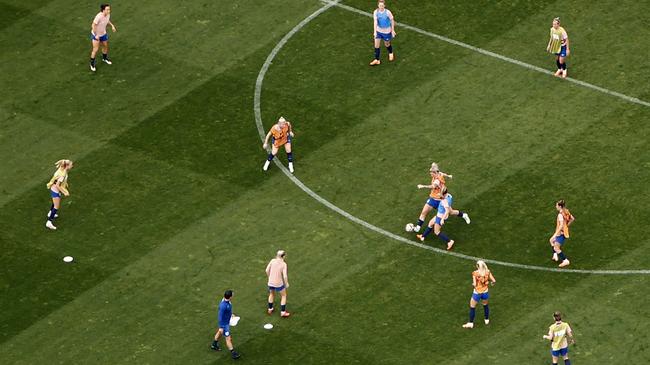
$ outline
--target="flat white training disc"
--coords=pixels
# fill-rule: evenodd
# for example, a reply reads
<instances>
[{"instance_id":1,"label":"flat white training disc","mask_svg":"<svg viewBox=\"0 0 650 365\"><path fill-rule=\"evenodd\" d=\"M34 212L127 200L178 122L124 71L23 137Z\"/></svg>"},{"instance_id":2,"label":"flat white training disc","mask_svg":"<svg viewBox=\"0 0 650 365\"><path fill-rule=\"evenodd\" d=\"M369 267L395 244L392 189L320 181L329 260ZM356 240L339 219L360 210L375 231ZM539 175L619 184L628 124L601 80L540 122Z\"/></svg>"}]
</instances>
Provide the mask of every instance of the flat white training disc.
<instances>
[{"instance_id":1,"label":"flat white training disc","mask_svg":"<svg viewBox=\"0 0 650 365\"><path fill-rule=\"evenodd\" d=\"M63 259L64 262L69 263L73 261L74 260L72 256L65 256Z\"/></svg>"},{"instance_id":2,"label":"flat white training disc","mask_svg":"<svg viewBox=\"0 0 650 365\"><path fill-rule=\"evenodd\" d=\"M273 327L274 326L270 323L268 323L263 326L263 327L268 330L272 329Z\"/></svg>"}]
</instances>

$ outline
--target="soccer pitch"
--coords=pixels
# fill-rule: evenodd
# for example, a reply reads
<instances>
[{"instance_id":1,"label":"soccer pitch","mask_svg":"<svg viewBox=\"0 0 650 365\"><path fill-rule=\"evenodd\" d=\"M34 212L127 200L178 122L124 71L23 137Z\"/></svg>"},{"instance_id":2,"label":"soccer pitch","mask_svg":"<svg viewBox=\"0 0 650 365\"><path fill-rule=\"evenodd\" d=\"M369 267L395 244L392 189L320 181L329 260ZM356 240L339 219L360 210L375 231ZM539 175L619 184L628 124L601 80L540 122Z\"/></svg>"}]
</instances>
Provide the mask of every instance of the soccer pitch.
<instances>
[{"instance_id":1,"label":"soccer pitch","mask_svg":"<svg viewBox=\"0 0 650 365\"><path fill-rule=\"evenodd\" d=\"M389 63L382 45L382 65L369 68L372 54L372 12L377 1L342 1L340 6L314 0L258 1L167 1L112 2L112 19L119 31L110 34L112 66L99 62L95 74L88 69L90 23L99 3L0 0L0 153L5 162L0 179L0 308L0 364L206 364L231 362L227 352L210 351L218 305L225 289L234 289L233 310L242 320L231 332L242 362L258 364L550 364L549 343L543 339L557 309L572 326L578 345L569 347L573 364L644 364L650 359L650 314L643 294L650 283L650 242L647 237L650 214L650 87L650 31L643 16L650 6L637 1L503 2L387 1L396 18L395 61ZM429 192L415 187L431 182L427 170L433 160L454 177L447 183L456 207L472 215L471 225L452 217L443 230L457 242L451 254L433 235L421 244L403 226L416 220ZM273 163L268 172L261 171L266 157L258 128L265 134L280 115L293 122L296 172L291 179ZM287 319L266 315L266 265L278 249L286 249L290 283ZM491 324L484 326L480 304L474 329L465 329L475 258L486 258L498 283L490 289ZM62 157L76 161L69 178L71 197L63 199L55 232L43 227L50 201L45 185ZM572 264L561 272L550 258L549 237L554 232L557 199L565 199L576 218L566 250ZM550 22L560 15L571 40L568 81L553 77L556 61L545 50ZM75 256L73 264L61 261L65 255ZM283 149L277 159L286 165Z\"/></svg>"}]
</instances>

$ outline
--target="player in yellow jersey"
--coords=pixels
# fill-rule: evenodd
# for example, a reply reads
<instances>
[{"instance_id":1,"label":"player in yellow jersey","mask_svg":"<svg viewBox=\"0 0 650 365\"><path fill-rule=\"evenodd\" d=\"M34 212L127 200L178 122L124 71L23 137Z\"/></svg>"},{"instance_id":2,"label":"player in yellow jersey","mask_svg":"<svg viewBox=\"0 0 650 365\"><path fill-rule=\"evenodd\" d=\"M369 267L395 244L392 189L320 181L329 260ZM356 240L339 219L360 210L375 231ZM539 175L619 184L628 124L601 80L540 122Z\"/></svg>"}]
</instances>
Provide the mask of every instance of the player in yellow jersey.
<instances>
[{"instance_id":1,"label":"player in yellow jersey","mask_svg":"<svg viewBox=\"0 0 650 365\"><path fill-rule=\"evenodd\" d=\"M558 17L553 19L552 26L550 30L550 38L547 47L547 51L556 55L556 64L558 68L554 76L566 78L567 74L566 58L569 56L570 52L568 35L564 28L560 26L560 18Z\"/></svg>"},{"instance_id":2,"label":"player in yellow jersey","mask_svg":"<svg viewBox=\"0 0 650 365\"><path fill-rule=\"evenodd\" d=\"M469 321L461 327L466 328L474 328L475 309L479 301L482 301L485 317L484 321L486 325L490 323L489 316L489 310L488 301L489 297L488 288L488 284L493 285L497 282L484 261L480 260L475 264L477 269L472 274L472 280L474 289L470 300Z\"/></svg>"},{"instance_id":3,"label":"player in yellow jersey","mask_svg":"<svg viewBox=\"0 0 650 365\"><path fill-rule=\"evenodd\" d=\"M568 344L575 344L572 330L568 323L562 321L561 317L561 313L556 311L553 315L555 323L550 326L548 334L543 336L543 338L551 341L551 345L552 365L558 365L559 357L562 356L565 365L571 365L568 354Z\"/></svg>"},{"instance_id":4,"label":"player in yellow jersey","mask_svg":"<svg viewBox=\"0 0 650 365\"><path fill-rule=\"evenodd\" d=\"M575 219L575 218L566 207L565 200L558 200L555 205L558 212L556 220L556 228L554 234L550 237L549 242L553 251L552 259L555 261L560 261L559 267L569 266L570 262L564 253L562 248L567 238L569 238L569 226Z\"/></svg>"},{"instance_id":5,"label":"player in yellow jersey","mask_svg":"<svg viewBox=\"0 0 650 365\"><path fill-rule=\"evenodd\" d=\"M57 168L53 176L46 185L50 192L52 200L52 204L49 212L47 216L46 227L49 229L54 230L58 229L53 224L54 219L58 217L58 211L60 207L62 193L66 197L70 195L68 188L68 172L73 166L73 161L66 159L56 161L55 165Z\"/></svg>"},{"instance_id":6,"label":"player in yellow jersey","mask_svg":"<svg viewBox=\"0 0 650 365\"><path fill-rule=\"evenodd\" d=\"M292 139L294 136L291 123L281 116L278 121L269 131L266 136L262 148L267 149L270 138L271 140L271 151L268 155L262 170L267 171L271 162L278 152L280 147L284 146L287 154L288 166L291 173L294 173L292 147Z\"/></svg>"}]
</instances>

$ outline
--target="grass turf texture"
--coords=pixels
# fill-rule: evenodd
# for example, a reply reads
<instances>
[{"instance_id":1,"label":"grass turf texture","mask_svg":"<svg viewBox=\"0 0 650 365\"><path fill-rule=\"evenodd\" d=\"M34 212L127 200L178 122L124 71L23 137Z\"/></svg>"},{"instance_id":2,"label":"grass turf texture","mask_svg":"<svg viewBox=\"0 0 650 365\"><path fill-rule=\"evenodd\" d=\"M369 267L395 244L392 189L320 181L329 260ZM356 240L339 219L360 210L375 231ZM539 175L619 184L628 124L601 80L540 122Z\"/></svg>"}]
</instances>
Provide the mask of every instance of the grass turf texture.
<instances>
[{"instance_id":1,"label":"grass turf texture","mask_svg":"<svg viewBox=\"0 0 650 365\"><path fill-rule=\"evenodd\" d=\"M314 1L292 1L263 5L253 1L189 3L179 6L171 2L113 3L113 19L119 31L111 37L113 66L99 64L97 75L87 71L87 27L97 9L70 1L25 3L2 0L0 154L7 157L2 176L0 315L0 363L212 363L230 360L208 350L220 295L226 287L235 289L234 310L243 319L233 331L235 345L250 363L488 363L548 363L548 344L541 340L554 310L564 311L580 342L570 353L579 363L640 363L650 355L644 292L650 278L642 276L614 277L531 272L492 266L498 283L491 291L492 324L485 329L479 309L475 330L460 329L467 316L472 263L404 246L347 221L312 200L273 168L267 175L260 172L264 157L254 125L252 102L254 81L266 56L283 35L322 4ZM458 208L469 210L473 225L452 220L446 229L460 252L502 260L552 267L547 241L553 229L553 201L563 196L577 219L566 250L575 268L650 268L645 222L649 221L648 109L400 29L395 43L397 62L371 69L370 19L339 9L329 9L292 38L272 64L264 84L262 108L266 129L279 114L294 120L297 176L325 198L367 221L396 233L417 216L427 193L414 187L427 181L426 167L433 159L456 177L449 185ZM646 63L648 30L632 17L650 10L640 2L574 2L563 5L563 18L572 41L570 76L646 100L650 98ZM552 57L544 52L550 19L558 13L554 4L460 2L451 7L435 2L396 1L389 5L397 20L552 70ZM291 280L289 308L295 316L285 321L266 317L264 265L277 248L287 249ZM78 161L70 176L72 197L64 200L58 232L47 232L43 226L48 203L44 186L57 159L68 156ZM370 11L375 2L353 1L345 3ZM46 25L48 37L24 38ZM69 253L77 263L66 266L60 259ZM260 327L269 320L277 326L270 333Z\"/></svg>"}]
</instances>

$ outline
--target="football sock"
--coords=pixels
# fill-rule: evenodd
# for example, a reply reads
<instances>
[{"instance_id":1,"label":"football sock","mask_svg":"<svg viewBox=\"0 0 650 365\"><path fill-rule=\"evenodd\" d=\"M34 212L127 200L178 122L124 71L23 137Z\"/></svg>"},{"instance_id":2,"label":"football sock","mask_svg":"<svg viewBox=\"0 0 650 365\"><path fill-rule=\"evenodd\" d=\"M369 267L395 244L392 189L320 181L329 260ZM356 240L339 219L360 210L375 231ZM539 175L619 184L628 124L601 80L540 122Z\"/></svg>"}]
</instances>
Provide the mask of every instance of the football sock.
<instances>
[{"instance_id":1,"label":"football sock","mask_svg":"<svg viewBox=\"0 0 650 365\"><path fill-rule=\"evenodd\" d=\"M380 56L380 48L376 48L374 49L375 59L378 60L379 60Z\"/></svg>"},{"instance_id":2,"label":"football sock","mask_svg":"<svg viewBox=\"0 0 650 365\"><path fill-rule=\"evenodd\" d=\"M437 235L438 237L439 238L444 242L447 243L451 240L442 232L441 232Z\"/></svg>"},{"instance_id":3,"label":"football sock","mask_svg":"<svg viewBox=\"0 0 650 365\"><path fill-rule=\"evenodd\" d=\"M418 219L416 225L421 227L424 223L424 220L420 219Z\"/></svg>"},{"instance_id":4,"label":"football sock","mask_svg":"<svg viewBox=\"0 0 650 365\"><path fill-rule=\"evenodd\" d=\"M102 57L104 60L108 59L108 54L106 53L105 55L103 52Z\"/></svg>"},{"instance_id":5,"label":"football sock","mask_svg":"<svg viewBox=\"0 0 650 365\"><path fill-rule=\"evenodd\" d=\"M457 216L462 217L463 215L465 213L459 210Z\"/></svg>"},{"instance_id":6,"label":"football sock","mask_svg":"<svg viewBox=\"0 0 650 365\"><path fill-rule=\"evenodd\" d=\"M268 304L268 308L271 309L273 309L274 303L270 302Z\"/></svg>"},{"instance_id":7,"label":"football sock","mask_svg":"<svg viewBox=\"0 0 650 365\"><path fill-rule=\"evenodd\" d=\"M91 65L93 65L94 67L95 63L95 58L91 58L90 61Z\"/></svg>"},{"instance_id":8,"label":"football sock","mask_svg":"<svg viewBox=\"0 0 650 365\"><path fill-rule=\"evenodd\" d=\"M570 359L565 359L567 360L564 360L565 365L571 365Z\"/></svg>"},{"instance_id":9,"label":"football sock","mask_svg":"<svg viewBox=\"0 0 650 365\"><path fill-rule=\"evenodd\" d=\"M484 313L485 319L489 319L489 307L488 305L484 305Z\"/></svg>"},{"instance_id":10,"label":"football sock","mask_svg":"<svg viewBox=\"0 0 650 365\"><path fill-rule=\"evenodd\" d=\"M392 45L391 45L387 47L388 53L393 53L393 49Z\"/></svg>"},{"instance_id":11,"label":"football sock","mask_svg":"<svg viewBox=\"0 0 650 365\"><path fill-rule=\"evenodd\" d=\"M561 65L563 70L566 70L567 69L566 64L566 63L562 63Z\"/></svg>"},{"instance_id":12,"label":"football sock","mask_svg":"<svg viewBox=\"0 0 650 365\"><path fill-rule=\"evenodd\" d=\"M469 315L469 322L472 323L474 322L475 316L475 308L471 308L470 306Z\"/></svg>"},{"instance_id":13,"label":"football sock","mask_svg":"<svg viewBox=\"0 0 650 365\"><path fill-rule=\"evenodd\" d=\"M286 303L285 305L281 305L281 311L284 312L286 311Z\"/></svg>"},{"instance_id":14,"label":"football sock","mask_svg":"<svg viewBox=\"0 0 650 365\"><path fill-rule=\"evenodd\" d=\"M50 215L49 213L48 220L50 221L54 221L56 215L58 210L55 208L51 208Z\"/></svg>"},{"instance_id":15,"label":"football sock","mask_svg":"<svg viewBox=\"0 0 650 365\"><path fill-rule=\"evenodd\" d=\"M433 229L432 227L427 227L423 233L422 236L425 237L429 235Z\"/></svg>"},{"instance_id":16,"label":"football sock","mask_svg":"<svg viewBox=\"0 0 650 365\"><path fill-rule=\"evenodd\" d=\"M564 261L566 258L565 254L563 252L559 252L561 253L558 253L558 256L561 261Z\"/></svg>"},{"instance_id":17,"label":"football sock","mask_svg":"<svg viewBox=\"0 0 650 365\"><path fill-rule=\"evenodd\" d=\"M217 340L213 340L212 344L212 348L213 347L217 348L219 345Z\"/></svg>"},{"instance_id":18,"label":"football sock","mask_svg":"<svg viewBox=\"0 0 650 365\"><path fill-rule=\"evenodd\" d=\"M287 158L289 162L293 162L293 156L292 152L288 152L287 154Z\"/></svg>"},{"instance_id":19,"label":"football sock","mask_svg":"<svg viewBox=\"0 0 650 365\"><path fill-rule=\"evenodd\" d=\"M270 153L269 153L267 157L268 162L269 161L272 161L274 157L274 155Z\"/></svg>"},{"instance_id":20,"label":"football sock","mask_svg":"<svg viewBox=\"0 0 650 365\"><path fill-rule=\"evenodd\" d=\"M558 70L561 69L562 69L561 63L560 62L558 58L556 61L556 63Z\"/></svg>"}]
</instances>

